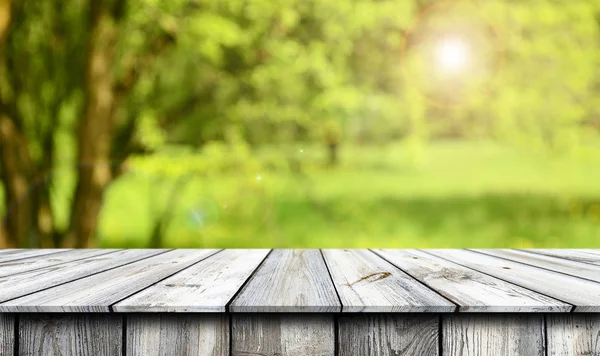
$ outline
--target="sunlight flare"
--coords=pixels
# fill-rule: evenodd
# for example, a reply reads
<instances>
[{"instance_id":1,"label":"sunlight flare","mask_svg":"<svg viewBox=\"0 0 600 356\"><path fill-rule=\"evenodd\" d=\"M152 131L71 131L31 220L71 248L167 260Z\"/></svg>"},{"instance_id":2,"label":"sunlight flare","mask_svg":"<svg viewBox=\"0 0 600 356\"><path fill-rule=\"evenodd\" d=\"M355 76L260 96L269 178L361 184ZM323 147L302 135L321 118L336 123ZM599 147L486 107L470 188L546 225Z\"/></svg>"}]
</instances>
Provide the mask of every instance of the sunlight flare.
<instances>
[{"instance_id":1,"label":"sunlight flare","mask_svg":"<svg viewBox=\"0 0 600 356\"><path fill-rule=\"evenodd\" d=\"M470 51L468 46L463 40L451 38L453 39L444 39L439 45L437 49L436 58L439 65L445 71L453 73L462 72L468 65L470 55Z\"/></svg>"}]
</instances>

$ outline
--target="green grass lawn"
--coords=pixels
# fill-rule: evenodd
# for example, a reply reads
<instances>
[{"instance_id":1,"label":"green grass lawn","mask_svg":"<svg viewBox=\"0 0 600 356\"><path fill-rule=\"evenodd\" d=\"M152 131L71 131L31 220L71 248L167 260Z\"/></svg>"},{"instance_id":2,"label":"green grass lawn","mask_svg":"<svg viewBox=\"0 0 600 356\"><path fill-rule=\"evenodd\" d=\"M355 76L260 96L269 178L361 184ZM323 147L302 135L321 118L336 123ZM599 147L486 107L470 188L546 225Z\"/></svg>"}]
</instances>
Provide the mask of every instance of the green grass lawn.
<instances>
[{"instance_id":1,"label":"green grass lawn","mask_svg":"<svg viewBox=\"0 0 600 356\"><path fill-rule=\"evenodd\" d=\"M216 174L193 178L177 194L177 203L167 210L173 213L164 239L166 247L425 247L433 248L454 247L578 247L583 248L600 247L600 151L583 151L564 157L500 146L491 143L441 142L424 147L419 151L403 145L380 147L342 147L340 165L335 168L324 168L324 148L299 146L264 149L257 154L265 164L261 168L241 169L228 174ZM165 209L172 185L149 174L129 174L113 185L107 196L99 231L101 247L146 247L152 228L153 216ZM289 169L283 157L293 157L296 169ZM172 164L187 164L178 160Z\"/></svg>"}]
</instances>

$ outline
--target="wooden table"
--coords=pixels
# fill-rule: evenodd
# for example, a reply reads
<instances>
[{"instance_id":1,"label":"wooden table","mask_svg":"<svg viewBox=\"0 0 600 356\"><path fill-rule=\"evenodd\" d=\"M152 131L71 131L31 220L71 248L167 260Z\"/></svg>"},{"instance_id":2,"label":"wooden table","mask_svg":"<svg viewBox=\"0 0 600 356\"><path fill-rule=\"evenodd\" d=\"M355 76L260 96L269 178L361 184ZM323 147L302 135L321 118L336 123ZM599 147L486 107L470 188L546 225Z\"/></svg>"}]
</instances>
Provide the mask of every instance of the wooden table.
<instances>
[{"instance_id":1,"label":"wooden table","mask_svg":"<svg viewBox=\"0 0 600 356\"><path fill-rule=\"evenodd\" d=\"M97 250L0 250L0 355L88 355L92 356L149 355L382 355L514 355L533 356L600 355L600 250L185 250Z\"/></svg>"}]
</instances>

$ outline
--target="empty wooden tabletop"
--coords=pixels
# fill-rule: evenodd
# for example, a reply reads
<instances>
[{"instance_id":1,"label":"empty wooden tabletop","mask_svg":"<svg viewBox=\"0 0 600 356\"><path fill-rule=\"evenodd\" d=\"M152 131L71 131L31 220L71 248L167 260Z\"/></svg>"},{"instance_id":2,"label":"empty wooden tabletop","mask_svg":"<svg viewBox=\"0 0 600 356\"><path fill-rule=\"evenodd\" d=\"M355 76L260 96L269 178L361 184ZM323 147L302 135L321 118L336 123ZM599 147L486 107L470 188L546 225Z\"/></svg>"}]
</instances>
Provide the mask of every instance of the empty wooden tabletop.
<instances>
[{"instance_id":1,"label":"empty wooden tabletop","mask_svg":"<svg viewBox=\"0 0 600 356\"><path fill-rule=\"evenodd\" d=\"M509 313L600 312L600 250L354 250L350 249L310 250L290 249L268 250L248 249L98 250L0 250L0 312L149 312L244 313L286 312L329 313L433 313L468 312Z\"/></svg>"}]
</instances>

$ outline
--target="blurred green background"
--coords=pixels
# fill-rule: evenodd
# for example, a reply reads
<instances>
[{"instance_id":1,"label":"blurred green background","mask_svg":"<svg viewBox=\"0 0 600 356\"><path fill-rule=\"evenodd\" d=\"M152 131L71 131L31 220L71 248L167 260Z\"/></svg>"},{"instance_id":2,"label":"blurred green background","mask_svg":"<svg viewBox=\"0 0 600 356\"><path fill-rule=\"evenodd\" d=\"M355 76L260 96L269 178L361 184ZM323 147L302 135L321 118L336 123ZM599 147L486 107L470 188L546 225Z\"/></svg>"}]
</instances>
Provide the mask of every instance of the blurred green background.
<instances>
[{"instance_id":1,"label":"blurred green background","mask_svg":"<svg viewBox=\"0 0 600 356\"><path fill-rule=\"evenodd\" d=\"M600 0L499 0L448 2L413 0L0 0L0 247L600 247Z\"/></svg>"}]
</instances>

